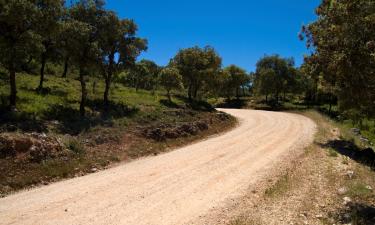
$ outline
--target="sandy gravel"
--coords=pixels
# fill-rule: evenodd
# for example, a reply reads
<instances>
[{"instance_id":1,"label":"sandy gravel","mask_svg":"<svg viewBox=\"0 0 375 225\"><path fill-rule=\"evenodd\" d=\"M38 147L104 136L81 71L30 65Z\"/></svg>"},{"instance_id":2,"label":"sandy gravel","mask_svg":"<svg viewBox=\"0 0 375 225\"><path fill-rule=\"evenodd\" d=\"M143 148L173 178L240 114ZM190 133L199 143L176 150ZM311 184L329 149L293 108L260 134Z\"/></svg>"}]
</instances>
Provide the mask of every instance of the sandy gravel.
<instances>
[{"instance_id":1,"label":"sandy gravel","mask_svg":"<svg viewBox=\"0 0 375 225\"><path fill-rule=\"evenodd\" d=\"M267 171L271 168L277 168L278 160L306 146L312 141L315 130L315 124L308 118L294 114L247 110L239 110L225 109L224 111L231 114L239 119L240 123L238 127L227 133L177 150L166 154L142 159L107 170L86 176L57 183L47 186L9 196L0 200L0 224L65 224L69 225L82 224L192 224L214 208L219 208L229 198L241 195L243 191L266 175Z\"/></svg>"}]
</instances>

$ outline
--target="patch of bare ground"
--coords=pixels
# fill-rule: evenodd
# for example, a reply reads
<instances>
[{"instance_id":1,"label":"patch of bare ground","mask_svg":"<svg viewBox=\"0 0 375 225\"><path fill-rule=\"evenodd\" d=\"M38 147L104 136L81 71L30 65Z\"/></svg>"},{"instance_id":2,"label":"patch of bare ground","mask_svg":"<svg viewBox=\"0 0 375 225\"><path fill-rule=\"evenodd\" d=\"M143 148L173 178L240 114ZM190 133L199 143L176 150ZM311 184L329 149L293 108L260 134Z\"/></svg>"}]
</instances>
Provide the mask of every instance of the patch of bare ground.
<instances>
[{"instance_id":1,"label":"patch of bare ground","mask_svg":"<svg viewBox=\"0 0 375 225\"><path fill-rule=\"evenodd\" d=\"M47 185L65 179L82 176L116 166L121 163L127 162L142 157L159 154L165 152L171 151L177 148L206 138L213 135L228 131L236 126L237 122L235 118L221 112L203 112L186 120L186 115L175 115L182 118L179 122L168 122L152 123L152 125L136 125L123 129L109 127L98 128L88 133L84 133L78 136L62 135L55 135L40 133L0 133L0 198L14 192L24 189L32 188L42 185Z\"/></svg>"},{"instance_id":2,"label":"patch of bare ground","mask_svg":"<svg viewBox=\"0 0 375 225\"><path fill-rule=\"evenodd\" d=\"M375 195L373 189L375 185L375 171L369 165L363 164L339 153L334 149L325 144L331 141L341 139L340 129L330 120L315 111L308 111L303 114L314 120L318 125L318 130L314 143L307 148L303 154L290 155L290 158L283 160L278 169L270 172L268 177L257 184L250 187L244 195L234 199L229 199L225 207L218 209L214 209L206 216L202 217L198 224L226 224L235 225L272 224L336 224L371 225L375 224Z\"/></svg>"}]
</instances>

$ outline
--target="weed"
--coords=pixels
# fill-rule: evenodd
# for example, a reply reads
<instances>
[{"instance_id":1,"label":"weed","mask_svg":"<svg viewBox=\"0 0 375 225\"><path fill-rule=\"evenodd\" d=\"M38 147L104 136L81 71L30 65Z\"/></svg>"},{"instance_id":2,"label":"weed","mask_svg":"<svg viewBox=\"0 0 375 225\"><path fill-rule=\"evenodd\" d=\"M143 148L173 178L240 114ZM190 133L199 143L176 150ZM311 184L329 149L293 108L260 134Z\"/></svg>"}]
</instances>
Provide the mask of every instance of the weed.
<instances>
[{"instance_id":1,"label":"weed","mask_svg":"<svg viewBox=\"0 0 375 225\"><path fill-rule=\"evenodd\" d=\"M266 188L265 194L266 196L271 198L279 196L285 193L290 189L291 185L289 174L284 174L286 175L281 176L279 180L272 186L267 189Z\"/></svg>"},{"instance_id":2,"label":"weed","mask_svg":"<svg viewBox=\"0 0 375 225\"><path fill-rule=\"evenodd\" d=\"M76 139L74 138L69 138L66 143L67 144L65 144L67 148L76 154L84 154L85 152L85 148L83 144Z\"/></svg>"},{"instance_id":3,"label":"weed","mask_svg":"<svg viewBox=\"0 0 375 225\"><path fill-rule=\"evenodd\" d=\"M330 148L328 150L328 156L333 157L338 157L338 154L334 149Z\"/></svg>"},{"instance_id":4,"label":"weed","mask_svg":"<svg viewBox=\"0 0 375 225\"><path fill-rule=\"evenodd\" d=\"M365 184L358 182L356 182L349 185L349 189L348 194L352 197L368 198L368 197L372 196L372 190L370 190Z\"/></svg>"}]
</instances>

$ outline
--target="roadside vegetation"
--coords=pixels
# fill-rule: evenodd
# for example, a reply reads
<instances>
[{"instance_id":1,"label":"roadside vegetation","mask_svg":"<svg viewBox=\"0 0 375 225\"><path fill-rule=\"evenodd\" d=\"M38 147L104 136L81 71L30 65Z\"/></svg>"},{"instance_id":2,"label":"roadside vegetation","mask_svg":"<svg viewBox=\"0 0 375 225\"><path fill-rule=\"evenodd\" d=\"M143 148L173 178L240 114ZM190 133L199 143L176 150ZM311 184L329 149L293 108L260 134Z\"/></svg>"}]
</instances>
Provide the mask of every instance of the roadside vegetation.
<instances>
[{"instance_id":1,"label":"roadside vegetation","mask_svg":"<svg viewBox=\"0 0 375 225\"><path fill-rule=\"evenodd\" d=\"M315 175L321 173L328 179L322 185L333 191L338 185L345 186L347 197L353 202L364 205L369 211L374 210L373 193L367 186L374 188L373 173L375 162L374 144L375 140L375 2L366 0L324 0L316 10L318 18L315 22L302 27L300 38L306 42L311 54L304 57L304 64L296 66L293 58L284 57L276 54L266 55L258 60L255 71L249 72L235 65L223 66L221 55L211 46L194 46L179 50L166 66L161 66L150 60L138 58L148 47L147 39L139 36L136 21L119 17L115 12L105 9L105 0L50 1L12 0L0 2L0 194L5 195L20 189L85 174L109 167L115 163L149 155L154 155L231 128L236 124L235 118L216 111L214 107L248 108L268 110L299 112L314 119L319 125L319 131L314 144L301 160L308 165L314 162L328 169L323 171L303 167L307 173ZM301 177L297 170L286 174L264 192L268 199L274 199L287 194L300 182L294 180ZM344 182L335 168L338 164L358 175ZM362 219L356 213L361 207L351 208L349 204L345 209L355 213L350 218L354 224ZM335 218L334 213L330 216L318 216L320 220ZM234 224L242 224L239 219Z\"/></svg>"},{"instance_id":2,"label":"roadside vegetation","mask_svg":"<svg viewBox=\"0 0 375 225\"><path fill-rule=\"evenodd\" d=\"M222 59L212 47L194 47L180 50L167 66L160 66L152 61L144 59L138 60L139 55L147 49L147 39L138 36L138 27L134 20L119 18L115 12L105 9L105 1L39 1L22 0L18 1L0 1L0 155L0 194L5 195L17 190L98 171L120 162L151 155L155 155L229 129L236 125L236 120L225 113L217 112L206 100L217 93L217 89L212 82L217 81L216 75L222 71ZM242 88L248 79L248 73L245 80L231 87L233 97L236 89Z\"/></svg>"},{"instance_id":3,"label":"roadside vegetation","mask_svg":"<svg viewBox=\"0 0 375 225\"><path fill-rule=\"evenodd\" d=\"M269 178L265 185L258 187L251 187L245 197L241 197L238 204L234 204L228 214L228 218L222 220L228 220L227 224L236 225L271 224L348 224L365 225L375 223L375 209L374 205L375 193L373 189L375 182L374 164L368 161L368 156L361 154L361 149L354 149L350 146L339 144L348 142L356 136L351 130L346 128L342 124L315 110L293 111L308 117L317 122L318 128L313 144L306 148L302 155L292 159L291 163L278 171L278 176Z\"/></svg>"}]
</instances>

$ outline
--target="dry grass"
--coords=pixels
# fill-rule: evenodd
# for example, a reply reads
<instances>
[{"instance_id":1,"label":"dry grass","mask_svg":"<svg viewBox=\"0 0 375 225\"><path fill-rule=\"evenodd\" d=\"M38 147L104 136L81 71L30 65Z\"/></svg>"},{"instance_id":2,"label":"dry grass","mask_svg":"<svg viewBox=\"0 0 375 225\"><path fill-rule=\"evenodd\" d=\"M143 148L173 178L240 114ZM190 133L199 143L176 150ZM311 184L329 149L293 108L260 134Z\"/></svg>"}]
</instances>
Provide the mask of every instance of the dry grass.
<instances>
[{"instance_id":1,"label":"dry grass","mask_svg":"<svg viewBox=\"0 0 375 225\"><path fill-rule=\"evenodd\" d=\"M350 133L344 126L313 110L309 110L302 112L297 112L310 118L316 122L318 127L313 144L306 148L304 153L292 166L292 167L280 175L276 181L268 186L258 202L253 201L247 207L245 203L240 204L243 209L238 209L241 213L236 213L229 224L253 224L252 221L262 221L254 224L302 224L306 223L311 224L373 224L368 216L369 212L374 212L375 208L375 198L374 191L368 189L375 187L375 174L374 170L365 165L357 162L346 156L342 155L334 149L321 145L329 141L342 138L350 138ZM351 207L343 205L343 197L345 196L352 198L353 203ZM348 191L345 195L339 195L337 190L342 187L346 187ZM354 171L354 177L350 179L346 174L349 171ZM252 192L244 199L251 198ZM343 219L349 216L349 219Z\"/></svg>"}]
</instances>

